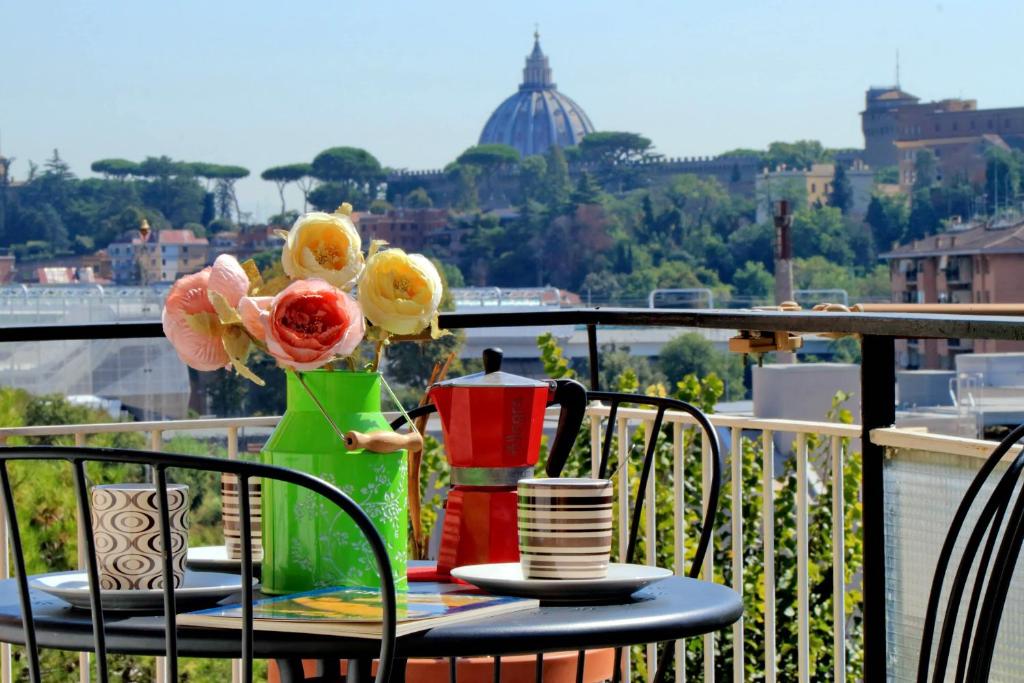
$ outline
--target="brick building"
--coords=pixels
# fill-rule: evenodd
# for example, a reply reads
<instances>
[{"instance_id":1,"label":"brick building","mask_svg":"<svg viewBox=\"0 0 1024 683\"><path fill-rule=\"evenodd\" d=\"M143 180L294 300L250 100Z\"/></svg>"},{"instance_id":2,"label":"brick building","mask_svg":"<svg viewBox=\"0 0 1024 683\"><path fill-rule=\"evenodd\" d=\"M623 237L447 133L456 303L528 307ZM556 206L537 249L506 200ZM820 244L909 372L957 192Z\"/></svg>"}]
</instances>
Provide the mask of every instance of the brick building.
<instances>
[{"instance_id":1,"label":"brick building","mask_svg":"<svg viewBox=\"0 0 1024 683\"><path fill-rule=\"evenodd\" d=\"M1008 148L1024 148L1024 107L987 109L979 109L976 100L955 98L923 103L915 96L895 86L868 89L865 110L861 113L865 147L863 158L868 165L877 168L885 166L900 166L900 183L905 189L913 184L913 167L917 151L923 148L931 149L936 155L941 179L949 183L959 178L974 183L984 181L984 151L992 145Z\"/></svg>"},{"instance_id":2,"label":"brick building","mask_svg":"<svg viewBox=\"0 0 1024 683\"><path fill-rule=\"evenodd\" d=\"M907 303L1024 303L1024 220L1018 219L1011 221L1007 220L966 225L901 246L880 256L889 261L893 301ZM908 368L952 368L954 355L967 352L985 353L1023 351L1023 343L998 340L911 340L896 342L900 366Z\"/></svg>"},{"instance_id":3,"label":"brick building","mask_svg":"<svg viewBox=\"0 0 1024 683\"><path fill-rule=\"evenodd\" d=\"M428 245L437 246L452 246L439 243L447 232L448 224L448 211L444 209L422 208L420 209L392 209L383 214L375 214L367 212L356 212L353 217L364 244L368 246L371 240L385 240L390 246L398 247L408 252L422 252Z\"/></svg>"},{"instance_id":4,"label":"brick building","mask_svg":"<svg viewBox=\"0 0 1024 683\"><path fill-rule=\"evenodd\" d=\"M985 182L986 170L986 152L991 148L1012 149L1002 136L991 134L919 140L897 140L895 144L898 152L899 186L903 192L911 191L916 179L916 156L921 149L929 149L936 157L936 181L941 182L967 182L978 187Z\"/></svg>"}]
</instances>

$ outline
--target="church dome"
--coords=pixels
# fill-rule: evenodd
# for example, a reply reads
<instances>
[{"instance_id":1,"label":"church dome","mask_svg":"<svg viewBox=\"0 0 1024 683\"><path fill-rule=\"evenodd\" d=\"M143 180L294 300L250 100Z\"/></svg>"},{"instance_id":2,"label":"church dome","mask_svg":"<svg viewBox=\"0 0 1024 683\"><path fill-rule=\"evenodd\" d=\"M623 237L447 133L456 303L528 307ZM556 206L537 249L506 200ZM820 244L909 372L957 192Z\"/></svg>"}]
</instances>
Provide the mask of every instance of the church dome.
<instances>
[{"instance_id":1,"label":"church dome","mask_svg":"<svg viewBox=\"0 0 1024 683\"><path fill-rule=\"evenodd\" d=\"M531 54L527 57L523 75L523 81L517 92L502 102L488 119L479 140L480 144L500 143L512 146L524 157L544 153L553 145L570 146L578 144L585 135L594 131L594 127L581 107L570 98L557 90L547 58L542 51L539 42L539 35L534 33L535 41Z\"/></svg>"}]
</instances>

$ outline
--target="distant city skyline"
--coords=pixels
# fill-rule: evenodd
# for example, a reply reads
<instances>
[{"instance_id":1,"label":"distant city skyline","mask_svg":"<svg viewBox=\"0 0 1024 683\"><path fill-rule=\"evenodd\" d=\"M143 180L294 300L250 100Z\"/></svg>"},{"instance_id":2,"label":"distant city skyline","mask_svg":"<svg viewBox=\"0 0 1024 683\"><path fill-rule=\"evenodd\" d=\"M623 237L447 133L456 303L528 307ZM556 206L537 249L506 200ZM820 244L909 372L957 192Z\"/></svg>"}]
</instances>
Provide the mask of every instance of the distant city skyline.
<instances>
[{"instance_id":1,"label":"distant city skyline","mask_svg":"<svg viewBox=\"0 0 1024 683\"><path fill-rule=\"evenodd\" d=\"M808 1L759 3L742 1L723 6L668 2L559 4L525 0L509 6L483 6L466 1L423 4L402 0L387 4L310 2L297 9L263 1L206 4L191 0L169 5L62 2L58 11L44 4L0 0L0 23L13 29L5 33L5 66L0 69L0 153L15 157L13 176L24 179L30 160L40 164L57 148L79 176L88 176L91 161L109 156L139 160L148 155L244 165L253 175L237 185L243 210L261 221L279 209L276 189L258 176L268 166L307 160L334 144L364 147L391 168L438 169L476 141L488 116L517 86L536 22L558 87L584 107L598 130L628 130L650 136L659 152L669 156L712 155L735 147L763 147L773 140L818 139L828 147L861 147L860 118L866 87L893 83L898 48L903 88L926 100L960 96L977 99L981 107L1024 105L1024 83L1007 76L1016 59L1018 6L1012 2L872 2L830 7ZM301 195L294 189L288 193L289 208L301 208Z\"/></svg>"}]
</instances>

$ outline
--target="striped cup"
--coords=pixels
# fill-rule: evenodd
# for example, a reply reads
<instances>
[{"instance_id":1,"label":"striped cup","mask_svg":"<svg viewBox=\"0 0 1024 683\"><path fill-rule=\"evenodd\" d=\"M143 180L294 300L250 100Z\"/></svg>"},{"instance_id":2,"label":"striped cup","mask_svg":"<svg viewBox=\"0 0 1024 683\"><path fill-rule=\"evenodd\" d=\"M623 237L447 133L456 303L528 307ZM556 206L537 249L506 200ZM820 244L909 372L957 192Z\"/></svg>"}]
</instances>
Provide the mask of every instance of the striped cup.
<instances>
[{"instance_id":1,"label":"striped cup","mask_svg":"<svg viewBox=\"0 0 1024 683\"><path fill-rule=\"evenodd\" d=\"M530 579L600 579L607 575L612 535L612 482L608 480L581 478L522 479L518 484L518 525L520 558L524 577Z\"/></svg>"}]
</instances>

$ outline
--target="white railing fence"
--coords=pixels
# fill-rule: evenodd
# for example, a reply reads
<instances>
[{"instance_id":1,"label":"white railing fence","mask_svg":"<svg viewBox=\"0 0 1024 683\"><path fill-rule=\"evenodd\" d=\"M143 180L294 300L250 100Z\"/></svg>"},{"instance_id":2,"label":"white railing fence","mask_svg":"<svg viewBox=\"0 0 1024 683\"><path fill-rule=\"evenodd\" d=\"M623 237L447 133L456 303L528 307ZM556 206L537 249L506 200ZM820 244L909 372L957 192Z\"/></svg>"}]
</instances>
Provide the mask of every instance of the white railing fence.
<instances>
[{"instance_id":1,"label":"white railing fence","mask_svg":"<svg viewBox=\"0 0 1024 683\"><path fill-rule=\"evenodd\" d=\"M75 446L85 446L90 435L134 433L148 435L148 447L155 452L163 450L164 434L203 431L223 432L226 437L228 458L238 458L239 430L248 427L274 427L280 417L256 417L251 418L202 419L194 420L104 423L100 424L40 426L8 428L0 428L0 446L7 445L12 437L37 437L72 436ZM5 512L0 511L0 569L0 578L10 578L9 557L8 532ZM0 683L10 683L16 678L12 676L11 645L0 643ZM87 653L80 653L79 683L89 683L91 675L91 656ZM164 683L166 678L163 658L157 658L156 668L156 683ZM232 662L232 683L238 683L241 675L241 662ZM83 543L79 542L79 567L84 568ZM80 534L82 526L79 522L78 527Z\"/></svg>"},{"instance_id":2,"label":"white railing fence","mask_svg":"<svg viewBox=\"0 0 1024 683\"><path fill-rule=\"evenodd\" d=\"M742 594L749 588L744 581L744 559L750 549L745 547L743 503L760 495L764 648L759 657L765 681L779 680L777 639L779 607L776 603L776 493L781 484L776 469L776 444L792 441L791 454L796 481L796 563L797 681L811 681L808 509L831 486L832 495L832 551L833 639L825 647L832 649L834 681L846 680L846 571L843 516L844 458L849 457L849 442L860 436L860 426L850 424L764 419L712 414L710 418L723 443L722 497L717 519L719 527L704 561L702 578L715 579L715 545L729 565L731 586ZM695 499L686 486L700 485L698 519L706 509L712 470L707 440L702 439L699 451L689 446L698 433L696 421L687 414L669 411L664 416L663 429L671 434L671 473L659 478L655 464L647 481L646 501L658 500L658 486L671 485L673 568L677 575L685 575L688 544L694 545L699 529L688 528L687 499ZM636 431L642 428L645 447L656 415L656 410L619 408L613 426L608 426L609 407L594 404L589 410L594 470L605 430L614 428L619 462L626 458ZM621 465L615 471L618 495L619 554L625 553L631 496L636 495L637 473ZM676 643L677 682L697 674L708 683L716 679L716 640L725 636L710 634L703 636L703 665L698 672L686 672L683 642ZM731 628L731 680L745 681L748 655L743 620ZM744 482L744 440L760 445L761 492L748 490ZM641 561L651 565L656 563L658 545L666 542L655 527L658 515L644 514L645 555ZM688 458L700 458L700 480L687 479ZM812 463L810 441L816 440L826 455L825 462ZM657 668L654 646L647 646L645 661L649 674Z\"/></svg>"}]
</instances>

